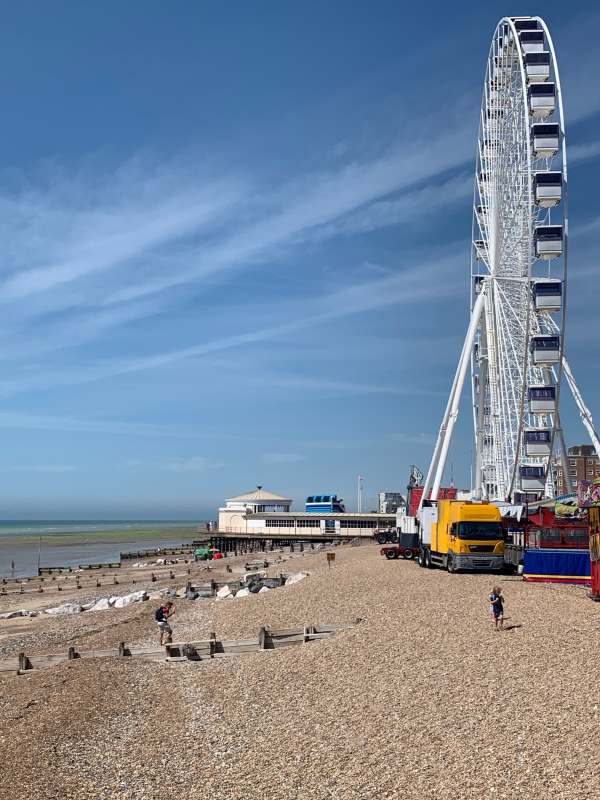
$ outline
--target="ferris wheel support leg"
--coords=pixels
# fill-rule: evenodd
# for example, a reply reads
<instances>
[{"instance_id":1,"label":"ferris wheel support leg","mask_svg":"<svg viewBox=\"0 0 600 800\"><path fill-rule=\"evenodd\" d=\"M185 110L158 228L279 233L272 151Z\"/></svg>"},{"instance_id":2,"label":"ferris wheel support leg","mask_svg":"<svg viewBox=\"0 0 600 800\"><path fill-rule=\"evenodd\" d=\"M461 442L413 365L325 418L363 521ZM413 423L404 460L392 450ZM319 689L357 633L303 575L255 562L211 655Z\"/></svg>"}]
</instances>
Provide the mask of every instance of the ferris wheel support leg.
<instances>
[{"instance_id":1,"label":"ferris wheel support leg","mask_svg":"<svg viewBox=\"0 0 600 800\"><path fill-rule=\"evenodd\" d=\"M432 486L431 499L437 499L455 423L458 416L459 407L466 374L470 361L471 353L484 302L485 293L482 291L476 301L471 314L471 318L455 377L446 409L438 435L433 455L422 494L420 506L427 497L430 486Z\"/></svg>"},{"instance_id":2,"label":"ferris wheel support leg","mask_svg":"<svg viewBox=\"0 0 600 800\"><path fill-rule=\"evenodd\" d=\"M563 355L562 365L564 374L577 406L583 423L587 430L597 454L600 458L600 440L594 426L592 416L584 401L565 356Z\"/></svg>"}]
</instances>

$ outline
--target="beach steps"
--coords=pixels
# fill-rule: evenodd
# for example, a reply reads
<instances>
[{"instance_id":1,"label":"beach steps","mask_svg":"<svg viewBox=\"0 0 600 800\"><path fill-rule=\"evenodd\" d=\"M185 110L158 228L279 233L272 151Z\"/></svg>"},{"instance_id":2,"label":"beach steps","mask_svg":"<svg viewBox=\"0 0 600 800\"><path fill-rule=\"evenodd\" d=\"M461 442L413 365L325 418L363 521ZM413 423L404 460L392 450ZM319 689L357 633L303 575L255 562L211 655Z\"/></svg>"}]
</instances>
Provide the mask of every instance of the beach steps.
<instances>
[{"instance_id":1,"label":"beach steps","mask_svg":"<svg viewBox=\"0 0 600 800\"><path fill-rule=\"evenodd\" d=\"M169 643L163 647L153 646L134 648L121 641L119 648L111 648L87 651L78 651L73 645L66 653L54 654L43 654L28 656L25 652L11 658L0 660L0 676L21 675L29 674L33 670L50 668L68 661L84 659L85 660L107 658L139 658L167 663L196 662L222 657L233 656L311 643L328 637L339 631L352 628L357 623L341 624L306 625L302 627L286 629L272 629L268 626L263 626L259 629L257 637L237 640L218 639L213 633L209 639L189 642Z\"/></svg>"}]
</instances>

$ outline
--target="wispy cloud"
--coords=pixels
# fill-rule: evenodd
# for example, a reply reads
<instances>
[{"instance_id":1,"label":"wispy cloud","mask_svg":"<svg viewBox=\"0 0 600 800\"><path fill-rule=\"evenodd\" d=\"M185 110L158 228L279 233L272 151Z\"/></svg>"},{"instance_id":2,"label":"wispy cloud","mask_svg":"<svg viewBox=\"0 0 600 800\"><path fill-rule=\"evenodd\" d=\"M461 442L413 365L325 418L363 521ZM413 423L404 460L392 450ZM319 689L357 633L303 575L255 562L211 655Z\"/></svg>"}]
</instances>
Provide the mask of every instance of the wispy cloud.
<instances>
[{"instance_id":1,"label":"wispy cloud","mask_svg":"<svg viewBox=\"0 0 600 800\"><path fill-rule=\"evenodd\" d=\"M568 147L568 163L571 165L593 159L600 155L600 141L594 141L594 142L578 144Z\"/></svg>"},{"instance_id":2,"label":"wispy cloud","mask_svg":"<svg viewBox=\"0 0 600 800\"><path fill-rule=\"evenodd\" d=\"M290 464L307 460L307 455L300 453L272 452L261 454L261 460L268 464Z\"/></svg>"},{"instance_id":3,"label":"wispy cloud","mask_svg":"<svg viewBox=\"0 0 600 800\"><path fill-rule=\"evenodd\" d=\"M56 465L15 465L1 468L3 472L30 472L39 473L58 474L74 472L78 469L75 466L69 465L54 464Z\"/></svg>"},{"instance_id":4,"label":"wispy cloud","mask_svg":"<svg viewBox=\"0 0 600 800\"><path fill-rule=\"evenodd\" d=\"M0 429L30 430L66 432L82 432L96 434L130 435L148 437L174 437L188 439L194 436L205 436L203 432L188 428L181 428L128 421L113 420L109 421L61 416L44 415L24 412L6 412L0 412Z\"/></svg>"},{"instance_id":5,"label":"wispy cloud","mask_svg":"<svg viewBox=\"0 0 600 800\"><path fill-rule=\"evenodd\" d=\"M197 169L186 169L184 164L153 164L147 159L137 158L114 169L105 168L100 179L84 167L80 172L66 171L57 165L46 179L46 186L33 185L23 176L21 185L14 192L6 191L0 198L0 234L13 241L5 256L5 271L10 273L0 284L0 299L9 301L52 289L90 275L123 266L134 257L140 257L193 234L198 236L207 225L214 227L224 213L240 202L244 191L239 181L228 179L209 179ZM26 247L18 249L23 241Z\"/></svg>"},{"instance_id":6,"label":"wispy cloud","mask_svg":"<svg viewBox=\"0 0 600 800\"><path fill-rule=\"evenodd\" d=\"M459 289L456 283L443 278L462 265L462 255L454 255L427 261L384 278L354 284L318 297L312 302L299 307L291 302L284 313L290 321L246 331L184 347L164 351L129 359L121 359L49 373L37 373L30 376L0 381L0 393L7 395L45 385L74 385L152 369L157 369L173 363L199 358L221 352L285 338L302 330L338 320L347 316L394 306L408 305L431 299L432 284L436 283L436 295L438 299L456 294ZM375 385L362 391L389 391L384 387Z\"/></svg>"},{"instance_id":7,"label":"wispy cloud","mask_svg":"<svg viewBox=\"0 0 600 800\"><path fill-rule=\"evenodd\" d=\"M410 142L406 141L381 157L345 165L337 170L312 174L280 188L257 196L256 209L262 213L259 218L240 228L233 235L211 246L193 249L185 255L186 266L158 276L148 277L142 282L133 283L109 296L106 302L123 302L240 268L273 251L307 236L309 231L318 229L388 194L406 189L462 164L472 156L473 144L466 139L464 127L447 124L441 134L431 134Z\"/></svg>"},{"instance_id":8,"label":"wispy cloud","mask_svg":"<svg viewBox=\"0 0 600 800\"><path fill-rule=\"evenodd\" d=\"M221 462L217 462L206 457L202 456L195 456L188 458L174 459L163 464L167 471L182 473L183 472L203 472L212 469L218 469L226 466Z\"/></svg>"}]
</instances>

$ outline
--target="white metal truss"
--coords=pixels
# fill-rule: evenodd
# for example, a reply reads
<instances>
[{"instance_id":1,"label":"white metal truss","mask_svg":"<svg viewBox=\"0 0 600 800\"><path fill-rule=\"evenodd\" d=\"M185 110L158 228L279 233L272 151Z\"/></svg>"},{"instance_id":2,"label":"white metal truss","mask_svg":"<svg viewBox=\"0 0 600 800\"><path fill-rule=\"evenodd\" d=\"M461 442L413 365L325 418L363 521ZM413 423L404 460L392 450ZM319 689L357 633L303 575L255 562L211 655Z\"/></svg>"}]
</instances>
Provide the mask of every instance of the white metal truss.
<instances>
[{"instance_id":1,"label":"white metal truss","mask_svg":"<svg viewBox=\"0 0 600 800\"><path fill-rule=\"evenodd\" d=\"M530 497L532 481L538 480L537 496L554 494L553 452L558 450L568 488L570 486L563 433L559 413L560 384L563 371L599 457L600 443L589 413L563 354L566 308L568 229L566 144L561 86L553 43L545 22L540 17L505 17L499 22L492 39L485 73L477 147L472 234L471 278L471 319L424 487L423 498L438 496L467 368L470 362L476 454L473 487L476 497L504 501ZM559 286L562 302L555 309L536 301L536 292L543 284ZM556 130L556 148L535 145L533 125L552 124ZM553 407L540 412L530 403L529 390L537 386L554 393ZM551 246L552 253L537 252L536 237L557 236L561 246ZM539 188L553 181L560 185L557 202L545 202ZM539 349L547 345L536 337L558 337L554 362ZM536 434L544 437L544 447L533 447Z\"/></svg>"}]
</instances>

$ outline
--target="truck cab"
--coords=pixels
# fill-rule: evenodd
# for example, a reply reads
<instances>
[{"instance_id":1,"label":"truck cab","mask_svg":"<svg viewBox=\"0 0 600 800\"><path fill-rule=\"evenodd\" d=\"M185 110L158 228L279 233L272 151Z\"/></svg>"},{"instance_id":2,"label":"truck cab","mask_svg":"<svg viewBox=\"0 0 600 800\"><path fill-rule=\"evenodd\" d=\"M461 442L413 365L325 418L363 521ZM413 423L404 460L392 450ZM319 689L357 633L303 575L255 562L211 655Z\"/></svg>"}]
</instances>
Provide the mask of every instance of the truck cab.
<instances>
[{"instance_id":1,"label":"truck cab","mask_svg":"<svg viewBox=\"0 0 600 800\"><path fill-rule=\"evenodd\" d=\"M439 500L435 506L421 508L421 528L419 564L424 567L440 567L452 572L460 570L482 570L491 571L504 569L504 538L499 507L490 503L482 502L447 500Z\"/></svg>"}]
</instances>

